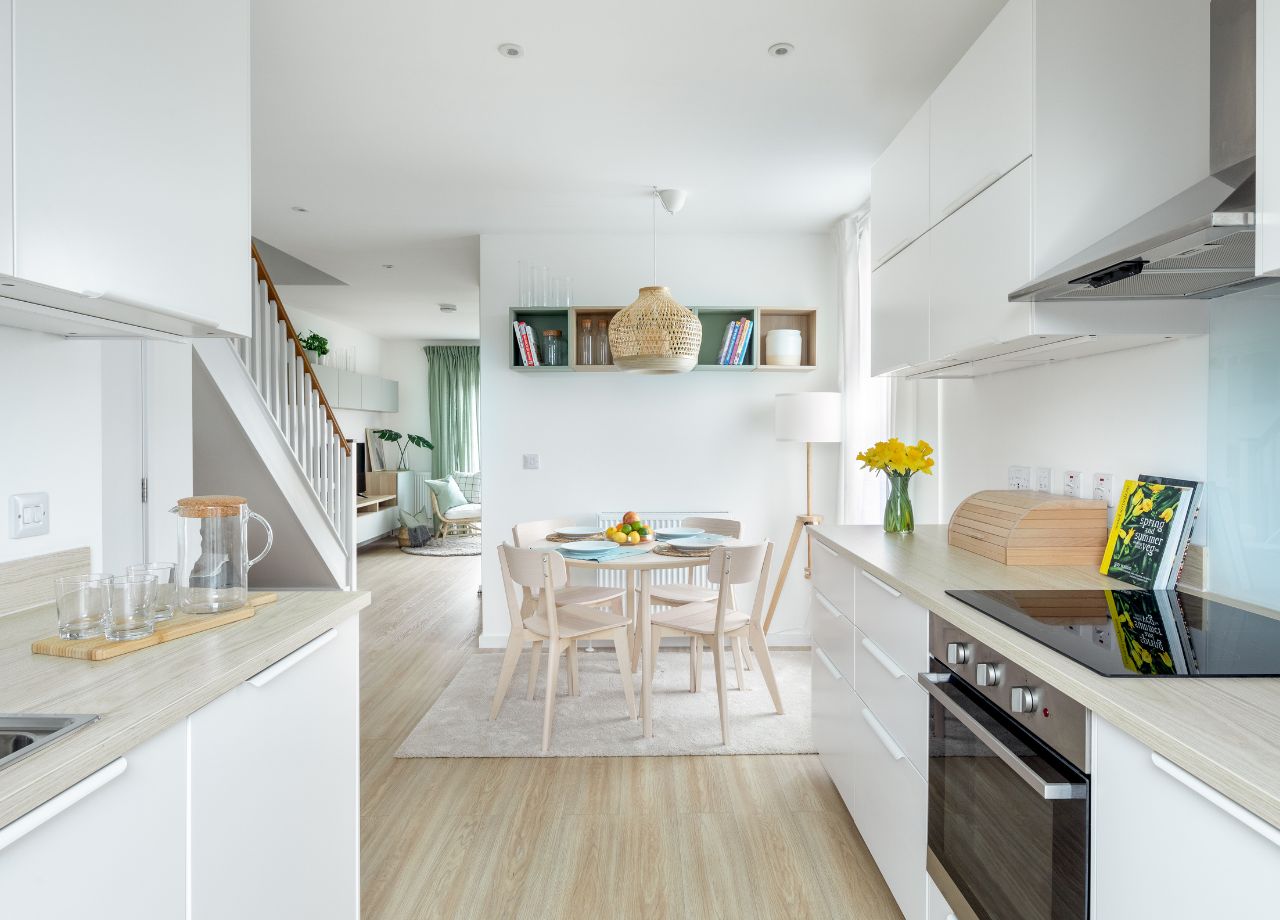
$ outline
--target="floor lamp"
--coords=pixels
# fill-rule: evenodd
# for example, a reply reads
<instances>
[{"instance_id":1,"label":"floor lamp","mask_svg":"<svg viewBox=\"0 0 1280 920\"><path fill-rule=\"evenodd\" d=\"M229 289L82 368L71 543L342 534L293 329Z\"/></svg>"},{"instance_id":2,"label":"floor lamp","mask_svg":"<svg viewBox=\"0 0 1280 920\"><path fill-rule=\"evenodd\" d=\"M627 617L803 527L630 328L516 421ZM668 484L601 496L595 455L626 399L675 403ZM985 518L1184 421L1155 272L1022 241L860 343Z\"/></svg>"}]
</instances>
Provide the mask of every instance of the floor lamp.
<instances>
[{"instance_id":1,"label":"floor lamp","mask_svg":"<svg viewBox=\"0 0 1280 920\"><path fill-rule=\"evenodd\" d=\"M777 394L775 405L775 436L778 441L804 441L806 446L806 505L804 514L797 515L763 626L765 633L769 629L783 590L785 582L802 534L808 537L805 527L822 522L822 517L813 513L813 443L842 442L841 408L843 395L835 391L799 393ZM806 579L811 576L811 546L806 538L806 564L804 572Z\"/></svg>"}]
</instances>

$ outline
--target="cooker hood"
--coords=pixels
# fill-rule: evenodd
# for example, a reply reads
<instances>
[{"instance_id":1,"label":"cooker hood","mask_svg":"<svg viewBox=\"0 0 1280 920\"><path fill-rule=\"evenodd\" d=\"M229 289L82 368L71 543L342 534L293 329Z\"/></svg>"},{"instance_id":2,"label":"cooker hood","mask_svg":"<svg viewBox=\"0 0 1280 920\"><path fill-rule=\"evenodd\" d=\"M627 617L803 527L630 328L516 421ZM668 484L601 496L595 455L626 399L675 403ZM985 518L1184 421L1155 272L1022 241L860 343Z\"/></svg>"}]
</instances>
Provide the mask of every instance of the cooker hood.
<instances>
[{"instance_id":1,"label":"cooker hood","mask_svg":"<svg viewBox=\"0 0 1280 920\"><path fill-rule=\"evenodd\" d=\"M1008 296L1011 302L1104 300L1209 299L1276 282L1277 278L1255 278L1254 205L1256 131L1255 0L1213 0L1211 7L1210 65L1210 174L1170 200Z\"/></svg>"}]
</instances>

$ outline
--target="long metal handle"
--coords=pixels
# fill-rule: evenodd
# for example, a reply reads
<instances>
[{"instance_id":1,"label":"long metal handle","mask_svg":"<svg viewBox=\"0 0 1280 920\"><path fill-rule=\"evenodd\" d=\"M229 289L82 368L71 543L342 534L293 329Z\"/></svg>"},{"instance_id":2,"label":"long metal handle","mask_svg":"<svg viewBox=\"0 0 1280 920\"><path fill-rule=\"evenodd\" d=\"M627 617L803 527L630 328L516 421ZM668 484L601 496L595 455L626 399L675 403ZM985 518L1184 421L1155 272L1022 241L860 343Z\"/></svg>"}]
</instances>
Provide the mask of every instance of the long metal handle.
<instances>
[{"instance_id":1,"label":"long metal handle","mask_svg":"<svg viewBox=\"0 0 1280 920\"><path fill-rule=\"evenodd\" d=\"M127 765L126 758L119 758L90 775L70 788L0 829L0 850L3 850L99 789L125 772Z\"/></svg>"},{"instance_id":2,"label":"long metal handle","mask_svg":"<svg viewBox=\"0 0 1280 920\"><path fill-rule=\"evenodd\" d=\"M828 656L819 648L815 646L813 650L824 666L833 677L838 680L842 680L843 676L835 666Z\"/></svg>"},{"instance_id":3,"label":"long metal handle","mask_svg":"<svg viewBox=\"0 0 1280 920\"><path fill-rule=\"evenodd\" d=\"M1086 797L1086 784L1055 782L1044 779L985 727L957 701L941 689L940 684L950 681L952 674L923 672L917 678L924 689L945 708L1030 787L1046 800L1081 799Z\"/></svg>"},{"instance_id":4,"label":"long metal handle","mask_svg":"<svg viewBox=\"0 0 1280 920\"><path fill-rule=\"evenodd\" d=\"M997 182L1001 177L1003 173L993 172L988 174L976 185L965 192L946 207L943 211L939 220L944 220Z\"/></svg>"},{"instance_id":5,"label":"long metal handle","mask_svg":"<svg viewBox=\"0 0 1280 920\"><path fill-rule=\"evenodd\" d=\"M330 629L313 640L267 668L251 677L246 682L257 688L262 688L336 638L336 630Z\"/></svg>"},{"instance_id":6,"label":"long metal handle","mask_svg":"<svg viewBox=\"0 0 1280 920\"><path fill-rule=\"evenodd\" d=\"M1203 798L1239 822L1257 833L1274 845L1280 847L1280 830L1245 809L1158 753L1151 752L1152 764L1197 795Z\"/></svg>"},{"instance_id":7,"label":"long metal handle","mask_svg":"<svg viewBox=\"0 0 1280 920\"><path fill-rule=\"evenodd\" d=\"M888 732L869 709L863 708L861 716L886 749L894 761L903 759L905 754Z\"/></svg>"},{"instance_id":8,"label":"long metal handle","mask_svg":"<svg viewBox=\"0 0 1280 920\"><path fill-rule=\"evenodd\" d=\"M862 577L868 580L887 593L896 598L901 596L901 592L895 589L883 581L864 570L860 573Z\"/></svg>"},{"instance_id":9,"label":"long metal handle","mask_svg":"<svg viewBox=\"0 0 1280 920\"><path fill-rule=\"evenodd\" d=\"M825 608L832 616L842 619L845 619L844 615L818 590L815 587L814 596L821 606Z\"/></svg>"},{"instance_id":10,"label":"long metal handle","mask_svg":"<svg viewBox=\"0 0 1280 920\"><path fill-rule=\"evenodd\" d=\"M905 677L906 673L881 649L871 640L864 636L861 640L861 644L876 661L895 679Z\"/></svg>"}]
</instances>

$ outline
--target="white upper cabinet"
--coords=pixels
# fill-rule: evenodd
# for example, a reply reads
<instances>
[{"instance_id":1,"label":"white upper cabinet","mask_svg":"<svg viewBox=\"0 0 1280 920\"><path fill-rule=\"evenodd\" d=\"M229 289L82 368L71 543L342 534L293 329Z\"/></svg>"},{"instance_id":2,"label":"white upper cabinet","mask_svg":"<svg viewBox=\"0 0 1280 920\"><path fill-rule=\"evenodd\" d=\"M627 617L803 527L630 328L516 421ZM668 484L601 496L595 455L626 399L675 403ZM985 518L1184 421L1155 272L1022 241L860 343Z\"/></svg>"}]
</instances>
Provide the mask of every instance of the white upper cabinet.
<instances>
[{"instance_id":1,"label":"white upper cabinet","mask_svg":"<svg viewBox=\"0 0 1280 920\"><path fill-rule=\"evenodd\" d=\"M1033 0L1010 0L939 86L930 99L929 218L930 225L945 219L1032 153L1033 58Z\"/></svg>"},{"instance_id":2,"label":"white upper cabinet","mask_svg":"<svg viewBox=\"0 0 1280 920\"><path fill-rule=\"evenodd\" d=\"M873 376L890 373L925 362L928 358L929 337L930 253L930 234L911 243L905 250L872 272L871 285L870 333L870 365Z\"/></svg>"},{"instance_id":3,"label":"white upper cabinet","mask_svg":"<svg viewBox=\"0 0 1280 920\"><path fill-rule=\"evenodd\" d=\"M931 361L961 356L968 350L1029 335L1031 309L1028 304L1008 302L1008 293L1029 280L1031 263L1031 162L1027 159L985 191L943 221L929 233L931 257L928 336Z\"/></svg>"},{"instance_id":4,"label":"white upper cabinet","mask_svg":"<svg viewBox=\"0 0 1280 920\"><path fill-rule=\"evenodd\" d=\"M910 243L924 234L929 228L929 105L927 102L911 119L872 167L872 199L875 216L870 239L872 266L878 266L906 248Z\"/></svg>"},{"instance_id":5,"label":"white upper cabinet","mask_svg":"<svg viewBox=\"0 0 1280 920\"><path fill-rule=\"evenodd\" d=\"M10 1L0 13L9 42L0 47L5 57L1 97L0 192L0 270L34 286L17 286L23 297L42 284L69 295L47 292L60 309L130 322L147 329L247 334L250 330L250 78L248 0L132 0L128 4Z\"/></svg>"},{"instance_id":6,"label":"white upper cabinet","mask_svg":"<svg viewBox=\"0 0 1280 920\"><path fill-rule=\"evenodd\" d=\"M1280 0L1257 0L1257 164L1256 187L1257 194L1256 271L1258 275L1280 275Z\"/></svg>"}]
</instances>

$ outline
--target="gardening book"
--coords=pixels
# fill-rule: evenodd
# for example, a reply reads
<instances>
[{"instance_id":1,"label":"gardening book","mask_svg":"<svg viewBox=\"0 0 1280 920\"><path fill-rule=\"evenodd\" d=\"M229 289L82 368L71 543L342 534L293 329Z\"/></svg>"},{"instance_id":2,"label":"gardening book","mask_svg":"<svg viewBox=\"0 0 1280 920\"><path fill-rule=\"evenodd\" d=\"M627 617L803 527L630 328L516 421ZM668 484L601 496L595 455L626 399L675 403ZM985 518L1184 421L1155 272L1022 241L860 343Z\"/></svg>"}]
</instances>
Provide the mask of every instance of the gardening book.
<instances>
[{"instance_id":1,"label":"gardening book","mask_svg":"<svg viewBox=\"0 0 1280 920\"><path fill-rule=\"evenodd\" d=\"M1130 583L1147 590L1167 589L1180 566L1183 532L1193 499L1194 489L1143 480L1127 480L1122 490L1100 569L1101 573Z\"/></svg>"},{"instance_id":2,"label":"gardening book","mask_svg":"<svg viewBox=\"0 0 1280 920\"><path fill-rule=\"evenodd\" d=\"M1168 587L1175 587L1181 575L1181 571L1187 548L1190 542L1195 523L1198 517L1204 484L1203 482L1159 476L1144 475L1138 477L1142 481L1169 486L1176 486L1192 489L1191 504L1182 533L1178 551L1176 567Z\"/></svg>"}]
</instances>

